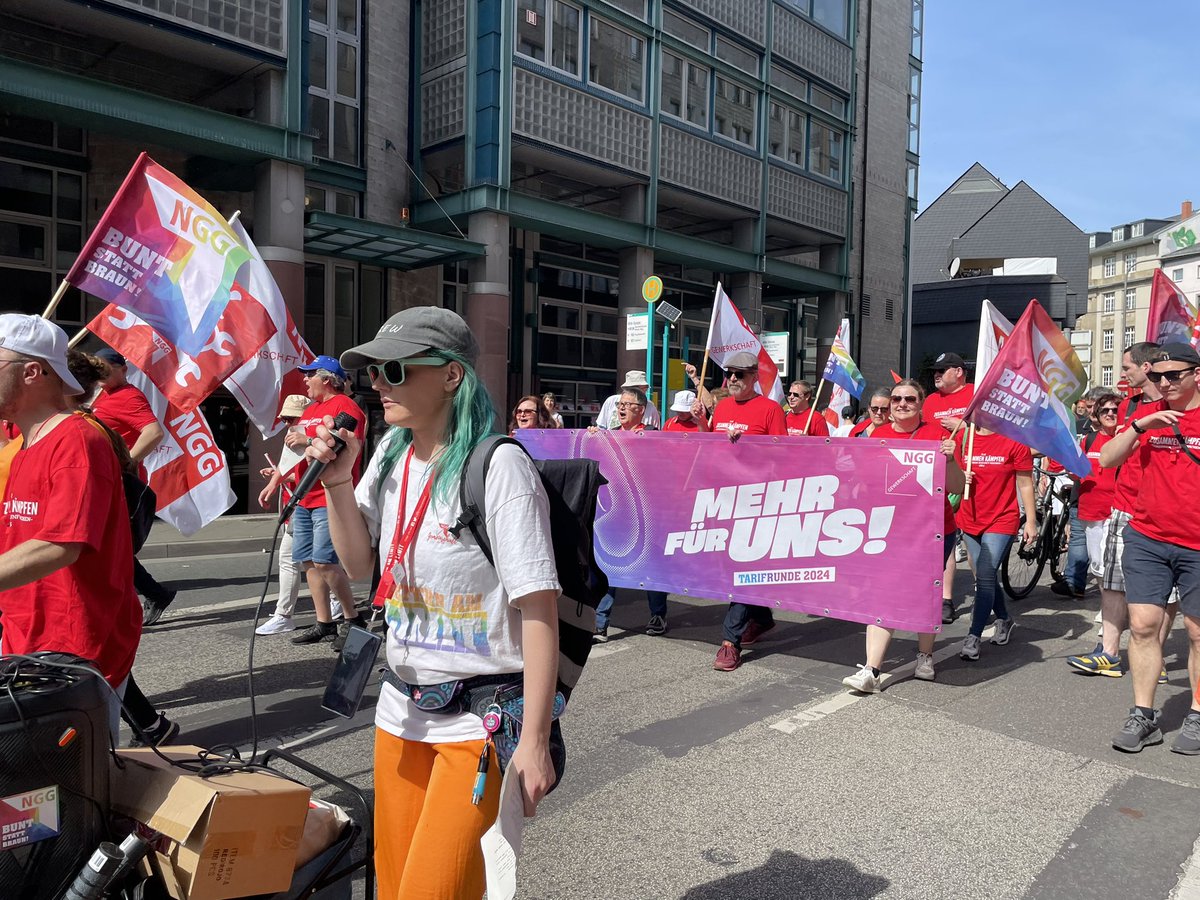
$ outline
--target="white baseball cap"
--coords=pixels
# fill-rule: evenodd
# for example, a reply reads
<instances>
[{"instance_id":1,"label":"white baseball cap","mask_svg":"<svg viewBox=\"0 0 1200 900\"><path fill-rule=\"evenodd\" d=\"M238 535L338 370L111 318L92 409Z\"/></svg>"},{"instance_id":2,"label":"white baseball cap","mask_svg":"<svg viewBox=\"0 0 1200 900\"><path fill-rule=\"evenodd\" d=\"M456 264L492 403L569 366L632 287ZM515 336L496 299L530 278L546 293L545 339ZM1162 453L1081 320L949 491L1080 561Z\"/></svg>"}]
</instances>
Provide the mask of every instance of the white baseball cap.
<instances>
[{"instance_id":1,"label":"white baseball cap","mask_svg":"<svg viewBox=\"0 0 1200 900\"><path fill-rule=\"evenodd\" d=\"M67 335L59 326L39 316L9 313L0 315L0 347L19 354L44 361L61 379L67 394L77 395L85 393L77 379L71 374L66 361L68 345Z\"/></svg>"},{"instance_id":2,"label":"white baseball cap","mask_svg":"<svg viewBox=\"0 0 1200 900\"><path fill-rule=\"evenodd\" d=\"M692 407L696 399L696 395L693 391L683 390L675 394L673 403L670 408L672 412L691 412Z\"/></svg>"}]
</instances>

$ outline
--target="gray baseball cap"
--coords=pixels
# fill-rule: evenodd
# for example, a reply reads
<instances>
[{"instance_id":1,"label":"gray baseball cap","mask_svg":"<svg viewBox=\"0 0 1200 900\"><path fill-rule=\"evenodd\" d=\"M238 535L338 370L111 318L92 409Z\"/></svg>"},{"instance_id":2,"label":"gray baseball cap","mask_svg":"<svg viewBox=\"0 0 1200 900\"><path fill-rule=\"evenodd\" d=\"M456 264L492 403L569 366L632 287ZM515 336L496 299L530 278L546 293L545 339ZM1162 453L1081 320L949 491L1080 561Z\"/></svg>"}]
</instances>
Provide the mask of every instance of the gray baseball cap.
<instances>
[{"instance_id":1,"label":"gray baseball cap","mask_svg":"<svg viewBox=\"0 0 1200 900\"><path fill-rule=\"evenodd\" d=\"M454 312L440 307L419 306L404 310L392 316L382 326L373 340L343 352L340 357L340 364L347 369L361 368L372 362L410 357L432 350L451 351L461 356L474 366L479 354L479 347L474 336L464 320Z\"/></svg>"}]
</instances>

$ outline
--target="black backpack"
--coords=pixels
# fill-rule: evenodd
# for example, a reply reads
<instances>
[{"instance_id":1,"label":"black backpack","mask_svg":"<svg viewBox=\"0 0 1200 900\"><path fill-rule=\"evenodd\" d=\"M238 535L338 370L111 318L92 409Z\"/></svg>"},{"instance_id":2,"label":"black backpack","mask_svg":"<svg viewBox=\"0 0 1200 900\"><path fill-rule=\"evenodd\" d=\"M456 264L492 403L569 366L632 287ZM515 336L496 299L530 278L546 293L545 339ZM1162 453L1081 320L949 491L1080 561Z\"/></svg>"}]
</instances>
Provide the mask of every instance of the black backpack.
<instances>
[{"instance_id":1,"label":"black backpack","mask_svg":"<svg viewBox=\"0 0 1200 900\"><path fill-rule=\"evenodd\" d=\"M563 590L558 602L559 620L559 648L558 689L568 698L578 682L591 649L595 623L595 610L609 589L608 578L596 563L593 542L594 524L599 488L606 483L596 461L586 459L536 460L532 461L538 470L549 501L551 533L558 578ZM460 488L461 515L450 531L457 537L467 527L490 563L494 563L490 541L486 532L485 488L487 471L493 454L500 445L512 444L525 449L517 440L500 435L491 435L477 444L464 464Z\"/></svg>"}]
</instances>

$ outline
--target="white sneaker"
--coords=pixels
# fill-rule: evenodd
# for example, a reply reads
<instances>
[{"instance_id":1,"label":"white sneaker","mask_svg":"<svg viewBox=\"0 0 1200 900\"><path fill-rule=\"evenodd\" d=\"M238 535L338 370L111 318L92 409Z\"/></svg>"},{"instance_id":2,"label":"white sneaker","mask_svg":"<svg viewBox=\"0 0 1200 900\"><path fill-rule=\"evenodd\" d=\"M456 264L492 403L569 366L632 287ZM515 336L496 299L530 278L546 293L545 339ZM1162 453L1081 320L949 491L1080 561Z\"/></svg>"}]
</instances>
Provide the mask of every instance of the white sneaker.
<instances>
[{"instance_id":1,"label":"white sneaker","mask_svg":"<svg viewBox=\"0 0 1200 900\"><path fill-rule=\"evenodd\" d=\"M914 673L914 677L920 680L932 681L936 678L932 654L918 652L917 657L917 661Z\"/></svg>"},{"instance_id":2,"label":"white sneaker","mask_svg":"<svg viewBox=\"0 0 1200 900\"><path fill-rule=\"evenodd\" d=\"M1005 645L1009 642L1015 623L1010 617L1009 619L996 619L994 625L994 633L989 642L995 645Z\"/></svg>"},{"instance_id":3,"label":"white sneaker","mask_svg":"<svg viewBox=\"0 0 1200 900\"><path fill-rule=\"evenodd\" d=\"M978 660L979 656L980 638L974 635L968 635L965 639L959 654L962 659L973 661Z\"/></svg>"},{"instance_id":4,"label":"white sneaker","mask_svg":"<svg viewBox=\"0 0 1200 900\"><path fill-rule=\"evenodd\" d=\"M843 679L842 683L850 689L863 693L876 693L880 691L879 679L873 672L871 667L864 664L856 673Z\"/></svg>"},{"instance_id":5,"label":"white sneaker","mask_svg":"<svg viewBox=\"0 0 1200 900\"><path fill-rule=\"evenodd\" d=\"M269 635L287 633L295 630L296 627L291 617L274 614L271 618L261 625L256 630L256 634L261 635Z\"/></svg>"},{"instance_id":6,"label":"white sneaker","mask_svg":"<svg viewBox=\"0 0 1200 900\"><path fill-rule=\"evenodd\" d=\"M343 613L340 600L333 598L330 603L331 613L331 621L335 621L343 617Z\"/></svg>"}]
</instances>

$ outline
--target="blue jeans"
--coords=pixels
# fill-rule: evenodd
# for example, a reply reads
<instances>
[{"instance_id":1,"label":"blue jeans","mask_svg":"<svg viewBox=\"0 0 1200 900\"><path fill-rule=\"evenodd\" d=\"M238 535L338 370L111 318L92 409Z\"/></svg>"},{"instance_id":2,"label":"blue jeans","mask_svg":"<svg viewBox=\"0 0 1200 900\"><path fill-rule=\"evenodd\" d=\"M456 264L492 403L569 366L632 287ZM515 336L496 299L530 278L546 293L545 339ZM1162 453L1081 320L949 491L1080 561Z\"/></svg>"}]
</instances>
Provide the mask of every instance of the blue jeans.
<instances>
[{"instance_id":1,"label":"blue jeans","mask_svg":"<svg viewBox=\"0 0 1200 900\"><path fill-rule=\"evenodd\" d=\"M1086 533L1078 514L1078 507L1074 506L1071 510L1070 523L1071 532L1065 568L1064 577L1067 583L1076 591L1083 591L1086 586L1089 560L1086 539Z\"/></svg>"},{"instance_id":2,"label":"blue jeans","mask_svg":"<svg viewBox=\"0 0 1200 900\"><path fill-rule=\"evenodd\" d=\"M968 554L974 566L976 575L974 608L969 633L977 637L981 636L993 611L997 619L1009 619L1005 603L1003 590L998 578L998 571L1014 539L1014 534L988 533L974 535L964 532L963 536L966 542Z\"/></svg>"},{"instance_id":3,"label":"blue jeans","mask_svg":"<svg viewBox=\"0 0 1200 900\"><path fill-rule=\"evenodd\" d=\"M616 600L616 588L612 588L600 602L596 611L596 626L598 630L607 628L612 610ZM658 616L665 619L667 615L667 592L645 591L651 616Z\"/></svg>"},{"instance_id":4,"label":"blue jeans","mask_svg":"<svg viewBox=\"0 0 1200 900\"><path fill-rule=\"evenodd\" d=\"M723 639L728 641L740 649L742 635L751 620L758 622L764 628L770 627L774 621L772 610L769 607L732 602L729 606L723 625Z\"/></svg>"}]
</instances>

